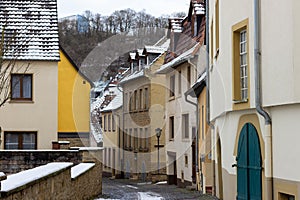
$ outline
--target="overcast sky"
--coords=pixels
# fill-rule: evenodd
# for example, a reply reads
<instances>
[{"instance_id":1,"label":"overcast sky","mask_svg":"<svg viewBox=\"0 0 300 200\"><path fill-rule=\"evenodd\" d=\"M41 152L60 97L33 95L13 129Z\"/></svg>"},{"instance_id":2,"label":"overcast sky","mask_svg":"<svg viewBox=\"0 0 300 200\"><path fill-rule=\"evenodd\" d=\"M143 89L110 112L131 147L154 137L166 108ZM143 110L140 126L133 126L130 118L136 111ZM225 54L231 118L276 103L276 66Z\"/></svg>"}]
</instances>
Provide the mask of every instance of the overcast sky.
<instances>
[{"instance_id":1,"label":"overcast sky","mask_svg":"<svg viewBox=\"0 0 300 200\"><path fill-rule=\"evenodd\" d=\"M123 9L130 8L136 11L140 11L144 9L147 11L145 12L155 16L160 16L164 14L171 14L175 12L183 12L187 13L189 5L190 0L57 0L58 4L58 16L59 18L77 14L83 14L85 10L89 10L94 13L98 13L102 15L108 15L112 14L115 10L119 10Z\"/></svg>"}]
</instances>

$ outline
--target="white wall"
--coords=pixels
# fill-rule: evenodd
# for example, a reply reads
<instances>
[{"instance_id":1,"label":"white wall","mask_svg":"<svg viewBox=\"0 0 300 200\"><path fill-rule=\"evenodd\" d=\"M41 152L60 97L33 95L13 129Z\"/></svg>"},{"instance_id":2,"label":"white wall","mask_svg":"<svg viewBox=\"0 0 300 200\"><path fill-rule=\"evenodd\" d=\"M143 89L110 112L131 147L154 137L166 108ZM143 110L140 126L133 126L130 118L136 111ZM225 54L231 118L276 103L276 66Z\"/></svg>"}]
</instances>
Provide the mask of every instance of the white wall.
<instances>
[{"instance_id":1,"label":"white wall","mask_svg":"<svg viewBox=\"0 0 300 200\"><path fill-rule=\"evenodd\" d=\"M57 62L30 62L28 73L33 73L33 89L32 93L33 99L33 103L7 103L1 108L0 115L0 125L3 129L1 136L3 141L4 131L37 131L37 149L52 149L52 141L57 141L57 132L58 92L58 75ZM4 141L0 146L4 147Z\"/></svg>"}]
</instances>

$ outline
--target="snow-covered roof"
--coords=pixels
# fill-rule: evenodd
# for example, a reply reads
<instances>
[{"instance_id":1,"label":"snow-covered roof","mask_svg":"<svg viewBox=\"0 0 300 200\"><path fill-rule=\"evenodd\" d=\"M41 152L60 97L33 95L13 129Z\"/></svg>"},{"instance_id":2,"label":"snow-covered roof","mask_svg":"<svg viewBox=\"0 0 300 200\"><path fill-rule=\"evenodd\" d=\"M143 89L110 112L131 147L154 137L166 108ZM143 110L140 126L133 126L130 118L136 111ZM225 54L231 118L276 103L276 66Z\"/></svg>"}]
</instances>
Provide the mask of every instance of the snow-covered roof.
<instances>
[{"instance_id":1,"label":"snow-covered roof","mask_svg":"<svg viewBox=\"0 0 300 200\"><path fill-rule=\"evenodd\" d=\"M166 47L154 46L145 46L144 51L144 52L156 54L160 54L166 51L167 49Z\"/></svg>"},{"instance_id":2,"label":"snow-covered roof","mask_svg":"<svg viewBox=\"0 0 300 200\"><path fill-rule=\"evenodd\" d=\"M9 59L16 58L20 60L50 60L57 61L60 59L59 54L59 41L58 30L57 7L57 0L24 0L20 1L10 0L0 0L0 23L1 29L4 28L5 36L5 43L8 47L5 58Z\"/></svg>"},{"instance_id":3,"label":"snow-covered roof","mask_svg":"<svg viewBox=\"0 0 300 200\"><path fill-rule=\"evenodd\" d=\"M129 53L130 58L133 60L135 60L136 53Z\"/></svg>"},{"instance_id":4,"label":"snow-covered roof","mask_svg":"<svg viewBox=\"0 0 300 200\"><path fill-rule=\"evenodd\" d=\"M94 164L96 163L81 163L71 168L71 178L73 179L79 176L89 170L96 165Z\"/></svg>"},{"instance_id":5,"label":"snow-covered roof","mask_svg":"<svg viewBox=\"0 0 300 200\"><path fill-rule=\"evenodd\" d=\"M101 106L105 100L105 96L108 95L118 95L120 92L118 88L116 88L118 87L114 85L110 85L113 87L108 87L108 89L104 91L104 92L102 96L97 98L92 104L91 106L91 110L97 109L101 107Z\"/></svg>"},{"instance_id":6,"label":"snow-covered roof","mask_svg":"<svg viewBox=\"0 0 300 200\"><path fill-rule=\"evenodd\" d=\"M137 49L136 53L137 53L138 56L145 56L143 53L143 49Z\"/></svg>"},{"instance_id":7,"label":"snow-covered roof","mask_svg":"<svg viewBox=\"0 0 300 200\"><path fill-rule=\"evenodd\" d=\"M18 188L24 185L54 173L72 166L73 164L74 163L66 162L54 162L52 163L51 163L27 170L15 174L9 175L8 175L6 180L1 181L1 192L7 192Z\"/></svg>"},{"instance_id":8,"label":"snow-covered roof","mask_svg":"<svg viewBox=\"0 0 300 200\"><path fill-rule=\"evenodd\" d=\"M120 82L120 84L122 84L129 81L130 80L136 79L144 76L144 70L139 70L141 71L136 71L133 73L123 78Z\"/></svg>"},{"instance_id":9,"label":"snow-covered roof","mask_svg":"<svg viewBox=\"0 0 300 200\"><path fill-rule=\"evenodd\" d=\"M123 93L121 91L117 90L119 92L115 93L116 95L112 101L104 108L100 111L103 112L112 111L117 109L121 107L123 104Z\"/></svg>"},{"instance_id":10,"label":"snow-covered roof","mask_svg":"<svg viewBox=\"0 0 300 200\"><path fill-rule=\"evenodd\" d=\"M159 69L158 69L156 73L163 74L168 72L173 69L171 68L174 67L175 67L183 62L187 61L189 58L193 57L193 54L195 50L199 44L196 44L191 48L183 53L182 54L171 61L165 64Z\"/></svg>"}]
</instances>

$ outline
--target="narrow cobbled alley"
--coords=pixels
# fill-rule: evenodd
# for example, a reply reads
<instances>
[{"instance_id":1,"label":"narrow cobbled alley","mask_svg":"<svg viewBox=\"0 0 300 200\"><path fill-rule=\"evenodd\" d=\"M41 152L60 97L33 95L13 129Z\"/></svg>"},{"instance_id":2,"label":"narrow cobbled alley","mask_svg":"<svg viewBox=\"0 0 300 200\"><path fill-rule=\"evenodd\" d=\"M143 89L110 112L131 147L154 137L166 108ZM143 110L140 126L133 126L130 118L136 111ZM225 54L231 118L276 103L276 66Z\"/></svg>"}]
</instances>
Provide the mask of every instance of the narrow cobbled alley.
<instances>
[{"instance_id":1,"label":"narrow cobbled alley","mask_svg":"<svg viewBox=\"0 0 300 200\"><path fill-rule=\"evenodd\" d=\"M214 200L216 199L208 195L201 195L199 192L184 188L179 188L174 185L168 185L164 182L154 184L150 183L143 183L130 180L126 179L116 179L112 180L108 178L103 178L103 194L94 200L112 199L117 200L176 200L174 199L183 200L191 200L195 199L206 200Z\"/></svg>"}]
</instances>

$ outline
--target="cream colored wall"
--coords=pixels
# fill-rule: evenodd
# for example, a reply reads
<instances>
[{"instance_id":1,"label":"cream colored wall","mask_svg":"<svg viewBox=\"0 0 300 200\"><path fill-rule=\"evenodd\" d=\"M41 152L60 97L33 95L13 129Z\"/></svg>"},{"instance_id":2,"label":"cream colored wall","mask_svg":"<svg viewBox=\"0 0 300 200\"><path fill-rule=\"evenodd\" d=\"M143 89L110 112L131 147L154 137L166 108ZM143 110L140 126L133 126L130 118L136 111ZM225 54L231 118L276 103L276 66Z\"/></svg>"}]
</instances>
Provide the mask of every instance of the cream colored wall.
<instances>
[{"instance_id":1,"label":"cream colored wall","mask_svg":"<svg viewBox=\"0 0 300 200\"><path fill-rule=\"evenodd\" d=\"M285 182L300 181L297 170L300 166L297 157L299 153L297 142L299 140L297 134L298 130L296 125L299 118L300 82L299 76L300 72L300 64L299 51L300 40L298 36L300 32L299 13L300 3L296 0L291 0L285 1L284 5L278 0L274 1L269 0L265 1L261 1L261 41L262 97L263 105L270 114L272 119L273 161L273 166L274 178L285 180ZM235 152L239 120L244 116L251 113L257 115L261 132L260 137L262 156L264 158L265 147L264 146L266 133L264 120L255 110L254 76L253 29L253 1L250 0L244 1L233 0L229 2L219 1L220 7L220 49L218 57L213 60L213 65L210 69L210 91L211 119L214 125L212 140L215 144L217 136L217 130L219 130L222 148L223 185L224 199L234 199L236 192L236 187L231 187L230 185L236 186L236 168L232 168L232 164L235 163ZM249 39L248 37L250 60L249 58L250 76L250 109L242 111L233 111L232 104L232 26L237 23L248 18L249 22ZM210 25L214 15L214 1L210 1ZM265 183L264 176L265 171L263 165L263 187ZM265 199L266 188L263 189L263 199ZM215 147L213 157L217 163L215 152ZM266 160L262 159L265 165ZM245 120L250 120L251 116ZM211 36L215 36L210 32Z\"/></svg>"},{"instance_id":2,"label":"cream colored wall","mask_svg":"<svg viewBox=\"0 0 300 200\"><path fill-rule=\"evenodd\" d=\"M222 1L219 1L220 9L220 17L219 21L220 27L219 31L220 39L220 46L219 53L218 57L213 60L213 65L210 71L210 81L211 115L211 119L213 119L225 112L232 110L232 64L232 26L248 18L249 20L249 40L253 42L253 9L253 1L249 0L245 1L233 0L230 3ZM254 74L253 65L254 61L253 52L253 43L249 43L249 48L250 84L250 104L252 108L255 106L254 89ZM214 17L214 13L215 1L210 1L210 26L213 19L215 21ZM214 34L210 33L210 37L214 37L215 38ZM232 14L232 10L234 10L234 14Z\"/></svg>"},{"instance_id":3,"label":"cream colored wall","mask_svg":"<svg viewBox=\"0 0 300 200\"><path fill-rule=\"evenodd\" d=\"M191 147L192 141L191 134L192 136L192 127L196 127L196 107L186 102L184 98L184 93L190 88L186 81L187 68L188 64L184 63L176 69L178 70L181 69L182 77L182 84L181 95L178 94L178 75L177 71L169 72L171 73L166 74L166 87L167 85L166 97L166 151L174 152L176 153L177 169L177 178L181 179L181 172L184 171L184 179L187 181L192 182L192 151ZM181 123L182 123L182 114L189 114L189 138L183 140ZM169 89L170 76L175 75L175 99L170 101L169 93L168 89ZM174 140L170 142L169 133L169 117L174 115ZM191 77L191 83L194 83L196 78L193 71L195 68L191 67L192 74ZM185 165L184 157L186 154L188 157L188 166ZM167 174L172 174L172 169L171 168L167 169ZM171 165L172 160L167 159L167 166ZM189 99L195 103L198 101L189 97Z\"/></svg>"},{"instance_id":4,"label":"cream colored wall","mask_svg":"<svg viewBox=\"0 0 300 200\"><path fill-rule=\"evenodd\" d=\"M300 182L300 175L299 171L300 167L299 155L300 151L299 142L300 141L299 128L298 126L300 117L300 104L292 105L272 108L271 112L273 123L272 122L273 145L273 170L275 178Z\"/></svg>"},{"instance_id":5,"label":"cream colored wall","mask_svg":"<svg viewBox=\"0 0 300 200\"><path fill-rule=\"evenodd\" d=\"M3 142L3 131L37 131L37 149L52 149L52 141L57 141L57 127L58 91L58 71L57 62L45 62L31 61L27 73L33 73L33 89L32 94L33 98L33 102L29 103L7 103L1 108L0 115L0 119L2 130L1 137ZM1 148L4 148L4 142L1 143ZM25 66L21 63L18 63L18 66Z\"/></svg>"},{"instance_id":6,"label":"cream colored wall","mask_svg":"<svg viewBox=\"0 0 300 200\"><path fill-rule=\"evenodd\" d=\"M116 170L121 170L121 166L119 158L119 154L121 157L122 153L121 150L118 145L119 145L119 140L118 142L120 132L118 131L122 131L122 128L120 123L121 121L122 120L118 118L121 116L122 107L118 109L110 112L102 112L102 123L104 123L104 116L106 116L106 117L114 115L115 123L116 124L115 131L113 131L112 126L110 131L108 130L105 131L103 127L102 129L103 131L103 147L107 149L112 149L111 150L111 154L110 156L111 162L110 160L111 166L108 167L110 167L112 168L113 160L113 148L115 151L115 166L114 166ZM107 150L107 154L106 159L108 155L108 150ZM104 163L108 166L108 163L105 163L105 160ZM112 121L111 119L111 123L112 125ZM108 123L108 121L105 122Z\"/></svg>"}]
</instances>

